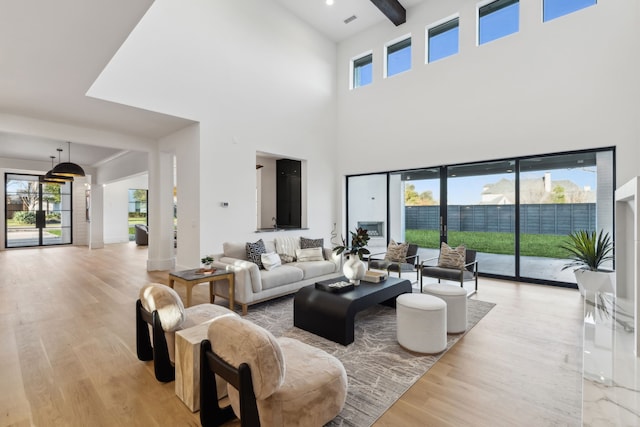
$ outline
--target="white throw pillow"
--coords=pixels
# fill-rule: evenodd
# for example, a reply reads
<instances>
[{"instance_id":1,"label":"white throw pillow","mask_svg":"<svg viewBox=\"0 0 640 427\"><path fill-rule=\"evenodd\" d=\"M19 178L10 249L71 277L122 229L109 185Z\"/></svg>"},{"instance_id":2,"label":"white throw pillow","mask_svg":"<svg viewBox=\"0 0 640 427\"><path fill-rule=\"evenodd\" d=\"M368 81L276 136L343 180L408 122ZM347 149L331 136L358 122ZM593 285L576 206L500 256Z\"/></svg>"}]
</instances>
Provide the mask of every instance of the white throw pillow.
<instances>
[{"instance_id":1,"label":"white throw pillow","mask_svg":"<svg viewBox=\"0 0 640 427\"><path fill-rule=\"evenodd\" d=\"M280 257L277 253L273 252L262 254L261 255L261 260L263 265L266 270L271 270L277 267L281 266L281 261Z\"/></svg>"},{"instance_id":2,"label":"white throw pillow","mask_svg":"<svg viewBox=\"0 0 640 427\"><path fill-rule=\"evenodd\" d=\"M296 257L299 262L318 261L324 261L323 253L323 249L318 247L314 248L296 249Z\"/></svg>"},{"instance_id":3,"label":"white throw pillow","mask_svg":"<svg viewBox=\"0 0 640 427\"><path fill-rule=\"evenodd\" d=\"M291 257L291 261L295 261L296 253L296 249L300 249L300 239L297 237L275 237L275 242L276 252L281 255L287 255Z\"/></svg>"}]
</instances>

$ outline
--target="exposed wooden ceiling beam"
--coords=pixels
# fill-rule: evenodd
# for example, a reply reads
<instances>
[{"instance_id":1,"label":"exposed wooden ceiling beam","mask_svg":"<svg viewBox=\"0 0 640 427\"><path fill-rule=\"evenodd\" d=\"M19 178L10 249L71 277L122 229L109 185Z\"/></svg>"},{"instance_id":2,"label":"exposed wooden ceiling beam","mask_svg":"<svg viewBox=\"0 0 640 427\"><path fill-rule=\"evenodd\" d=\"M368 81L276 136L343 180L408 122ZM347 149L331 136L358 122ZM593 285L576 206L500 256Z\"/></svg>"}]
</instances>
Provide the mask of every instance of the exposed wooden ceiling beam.
<instances>
[{"instance_id":1,"label":"exposed wooden ceiling beam","mask_svg":"<svg viewBox=\"0 0 640 427\"><path fill-rule=\"evenodd\" d=\"M406 22L406 9L402 6L398 0L370 0L374 5L397 26L398 26Z\"/></svg>"}]
</instances>

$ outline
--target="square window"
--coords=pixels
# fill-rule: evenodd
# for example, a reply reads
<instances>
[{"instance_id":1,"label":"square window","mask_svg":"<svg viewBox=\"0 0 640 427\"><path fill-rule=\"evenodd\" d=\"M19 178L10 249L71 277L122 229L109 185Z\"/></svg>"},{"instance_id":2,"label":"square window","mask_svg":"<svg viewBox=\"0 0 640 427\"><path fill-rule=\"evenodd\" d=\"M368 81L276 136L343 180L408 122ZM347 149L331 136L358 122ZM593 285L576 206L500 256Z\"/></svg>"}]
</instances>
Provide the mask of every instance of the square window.
<instances>
[{"instance_id":1,"label":"square window","mask_svg":"<svg viewBox=\"0 0 640 427\"><path fill-rule=\"evenodd\" d=\"M352 87L356 88L367 85L372 83L372 54L368 54L352 61L353 74L352 79Z\"/></svg>"},{"instance_id":2,"label":"square window","mask_svg":"<svg viewBox=\"0 0 640 427\"><path fill-rule=\"evenodd\" d=\"M459 47L459 18L457 17L444 23L435 26L427 30L427 60L429 63L458 53Z\"/></svg>"},{"instance_id":3,"label":"square window","mask_svg":"<svg viewBox=\"0 0 640 427\"><path fill-rule=\"evenodd\" d=\"M503 37L519 31L519 0L497 0L478 8L478 44L480 45Z\"/></svg>"},{"instance_id":4,"label":"square window","mask_svg":"<svg viewBox=\"0 0 640 427\"><path fill-rule=\"evenodd\" d=\"M543 22L545 22L569 14L587 7L598 4L596 0L543 0Z\"/></svg>"},{"instance_id":5,"label":"square window","mask_svg":"<svg viewBox=\"0 0 640 427\"><path fill-rule=\"evenodd\" d=\"M408 70L411 68L411 39L410 37L396 43L386 46L386 78Z\"/></svg>"}]
</instances>

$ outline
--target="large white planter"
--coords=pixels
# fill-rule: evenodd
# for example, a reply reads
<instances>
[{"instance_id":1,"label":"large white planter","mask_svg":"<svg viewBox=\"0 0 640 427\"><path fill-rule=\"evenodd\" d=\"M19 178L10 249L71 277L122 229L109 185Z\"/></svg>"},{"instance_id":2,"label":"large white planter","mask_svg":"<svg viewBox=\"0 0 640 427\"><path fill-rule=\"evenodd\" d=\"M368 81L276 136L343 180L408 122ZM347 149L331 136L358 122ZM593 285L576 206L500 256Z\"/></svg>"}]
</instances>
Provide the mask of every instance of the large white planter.
<instances>
[{"instance_id":1,"label":"large white planter","mask_svg":"<svg viewBox=\"0 0 640 427\"><path fill-rule=\"evenodd\" d=\"M590 293L603 292L611 293L615 294L615 272L603 271L593 271L585 269L576 269L574 272L580 293L584 296L586 292Z\"/></svg>"},{"instance_id":2,"label":"large white planter","mask_svg":"<svg viewBox=\"0 0 640 427\"><path fill-rule=\"evenodd\" d=\"M355 285L360 285L360 280L364 278L366 270L366 267L363 261L356 255L348 255L346 261L343 266L343 274L349 281Z\"/></svg>"}]
</instances>

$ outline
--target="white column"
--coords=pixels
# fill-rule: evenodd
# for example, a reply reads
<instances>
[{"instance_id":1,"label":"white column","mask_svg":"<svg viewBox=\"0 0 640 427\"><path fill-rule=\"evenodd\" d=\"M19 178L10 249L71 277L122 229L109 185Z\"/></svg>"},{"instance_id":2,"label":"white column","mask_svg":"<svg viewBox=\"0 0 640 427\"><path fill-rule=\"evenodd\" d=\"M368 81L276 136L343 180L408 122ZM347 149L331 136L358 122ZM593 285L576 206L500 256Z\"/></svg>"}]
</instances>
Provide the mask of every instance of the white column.
<instances>
[{"instance_id":1,"label":"white column","mask_svg":"<svg viewBox=\"0 0 640 427\"><path fill-rule=\"evenodd\" d=\"M147 267L147 271L162 270L169 270L175 268L175 258L173 230L173 153L154 151L149 153L149 184L148 205L149 239Z\"/></svg>"},{"instance_id":2,"label":"white column","mask_svg":"<svg viewBox=\"0 0 640 427\"><path fill-rule=\"evenodd\" d=\"M94 249L104 248L104 189L102 185L94 184L90 186L90 196L89 200L90 206L89 213L90 211L89 238L89 248Z\"/></svg>"}]
</instances>

